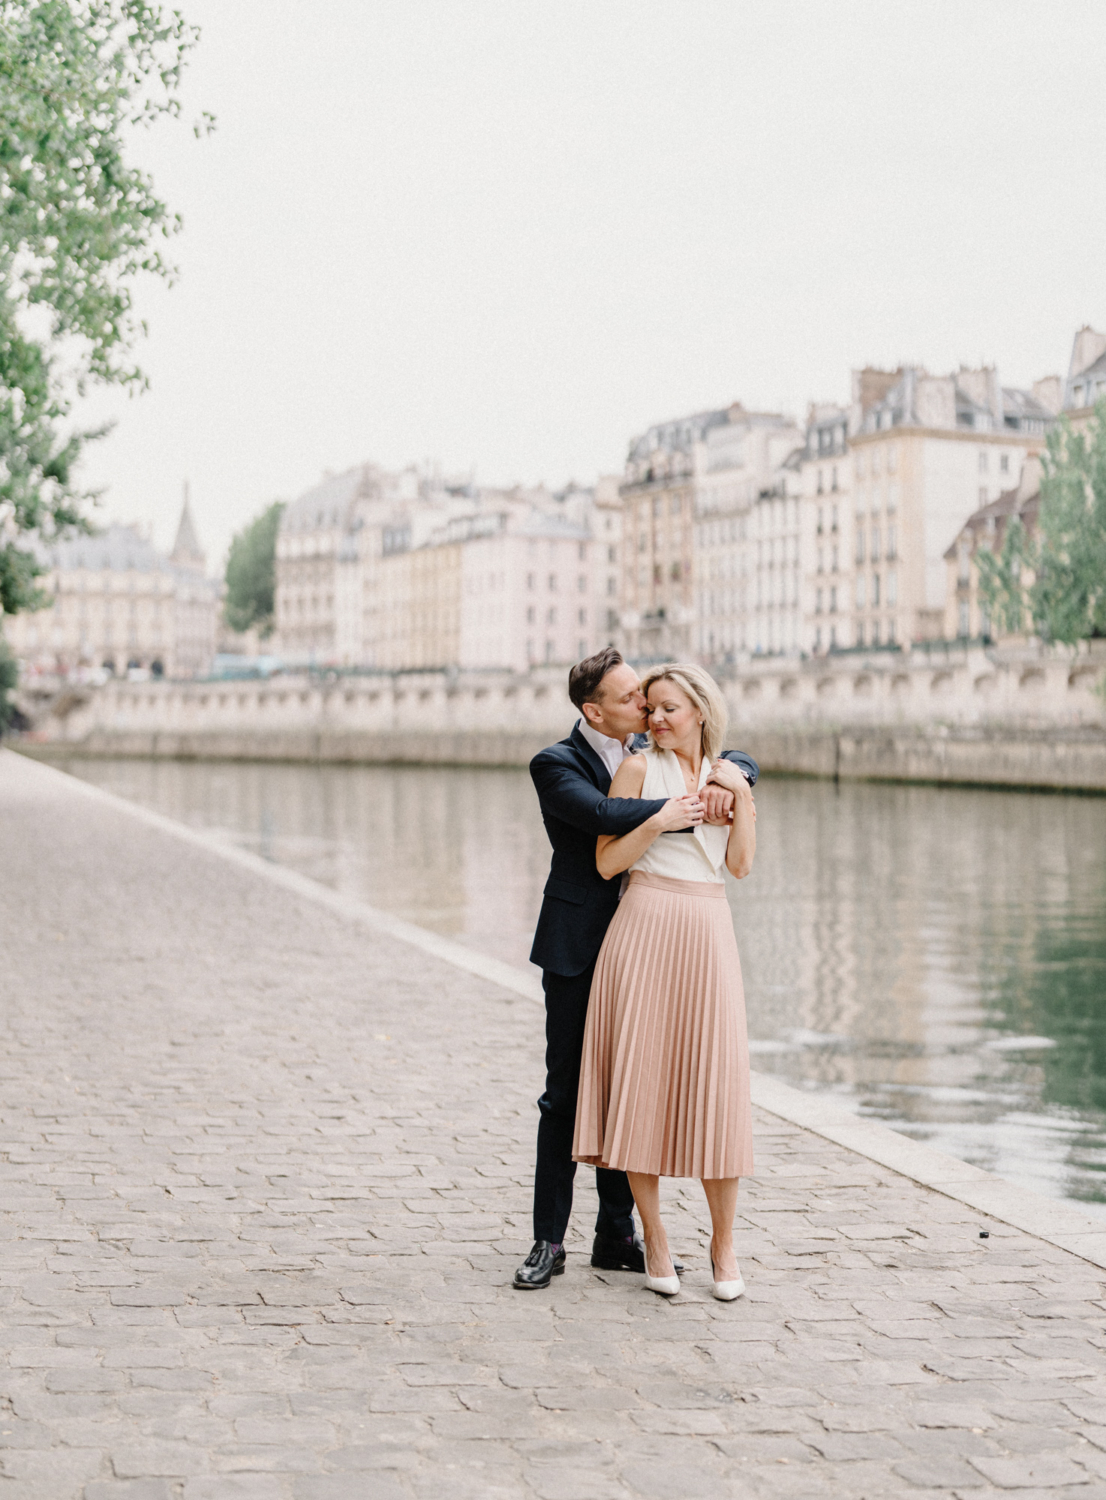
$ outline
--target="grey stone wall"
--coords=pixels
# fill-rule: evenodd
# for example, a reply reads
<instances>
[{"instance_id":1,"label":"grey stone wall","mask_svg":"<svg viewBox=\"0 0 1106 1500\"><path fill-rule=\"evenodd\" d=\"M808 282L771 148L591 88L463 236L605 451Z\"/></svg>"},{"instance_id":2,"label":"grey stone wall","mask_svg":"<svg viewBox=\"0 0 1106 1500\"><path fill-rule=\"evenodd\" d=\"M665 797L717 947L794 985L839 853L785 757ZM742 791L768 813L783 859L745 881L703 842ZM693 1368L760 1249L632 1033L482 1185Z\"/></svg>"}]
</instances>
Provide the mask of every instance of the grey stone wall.
<instances>
[{"instance_id":1,"label":"grey stone wall","mask_svg":"<svg viewBox=\"0 0 1106 1500\"><path fill-rule=\"evenodd\" d=\"M1106 643L1091 643L1094 649L993 651L953 648L937 652L847 654L804 661L770 659L728 669L720 678L731 709L730 743L753 752L767 771L866 779L914 780L1106 791L1106 702L1099 687L1106 673ZM282 676L266 681L111 683L99 689L68 690L42 707L22 747L33 753L304 761L525 765L539 748L568 733L576 715L565 693L565 669L556 666L523 674L432 672L338 676Z\"/></svg>"}]
</instances>

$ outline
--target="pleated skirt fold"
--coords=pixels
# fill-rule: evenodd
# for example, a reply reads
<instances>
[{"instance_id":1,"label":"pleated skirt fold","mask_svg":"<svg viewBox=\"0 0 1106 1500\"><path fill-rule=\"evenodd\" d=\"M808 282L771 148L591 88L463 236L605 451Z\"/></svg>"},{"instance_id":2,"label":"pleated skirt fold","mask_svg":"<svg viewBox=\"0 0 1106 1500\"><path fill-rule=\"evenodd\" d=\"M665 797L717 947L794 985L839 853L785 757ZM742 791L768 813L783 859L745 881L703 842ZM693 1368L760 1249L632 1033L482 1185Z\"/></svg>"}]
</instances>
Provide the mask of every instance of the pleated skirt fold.
<instances>
[{"instance_id":1,"label":"pleated skirt fold","mask_svg":"<svg viewBox=\"0 0 1106 1500\"><path fill-rule=\"evenodd\" d=\"M752 1175L753 1162L747 1033L740 962L725 890L722 884L677 880L635 870L605 938L594 973L585 1032L573 1151L574 1159L599 1166L667 1176L715 1179Z\"/></svg>"}]
</instances>

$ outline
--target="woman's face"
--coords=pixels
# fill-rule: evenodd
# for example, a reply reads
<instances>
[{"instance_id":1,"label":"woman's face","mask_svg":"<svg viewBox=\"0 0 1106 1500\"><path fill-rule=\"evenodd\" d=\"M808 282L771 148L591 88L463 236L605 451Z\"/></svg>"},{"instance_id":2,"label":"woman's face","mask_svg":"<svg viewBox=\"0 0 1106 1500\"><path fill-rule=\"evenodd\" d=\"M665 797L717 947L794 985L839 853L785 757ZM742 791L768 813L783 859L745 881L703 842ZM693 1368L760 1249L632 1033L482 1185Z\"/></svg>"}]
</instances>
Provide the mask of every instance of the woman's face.
<instances>
[{"instance_id":1,"label":"woman's face","mask_svg":"<svg viewBox=\"0 0 1106 1500\"><path fill-rule=\"evenodd\" d=\"M661 679L652 684L647 695L647 711L649 727L660 748L693 750L699 747L701 740L700 713L684 691L673 682Z\"/></svg>"}]
</instances>

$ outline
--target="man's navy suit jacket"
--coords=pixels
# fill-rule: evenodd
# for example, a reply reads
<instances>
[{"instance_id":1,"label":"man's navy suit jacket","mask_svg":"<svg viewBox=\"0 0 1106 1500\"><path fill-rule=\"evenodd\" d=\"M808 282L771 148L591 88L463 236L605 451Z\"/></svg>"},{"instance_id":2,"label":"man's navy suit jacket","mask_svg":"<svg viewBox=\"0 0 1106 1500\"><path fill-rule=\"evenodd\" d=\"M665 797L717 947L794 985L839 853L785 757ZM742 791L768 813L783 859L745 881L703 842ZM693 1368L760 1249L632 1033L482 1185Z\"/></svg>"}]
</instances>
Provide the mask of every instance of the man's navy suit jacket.
<instances>
[{"instance_id":1,"label":"man's navy suit jacket","mask_svg":"<svg viewBox=\"0 0 1106 1500\"><path fill-rule=\"evenodd\" d=\"M532 962L550 972L569 977L581 974L595 959L618 904L621 876L603 879L596 866L596 838L603 834L620 836L633 830L662 807L665 799L609 798L611 776L603 760L588 744L577 725L568 738L543 750L530 762L530 772L538 794L543 820L554 851L530 957ZM760 772L755 760L741 752L726 752L726 758L737 764L752 785ZM641 749L648 741L641 735L636 747Z\"/></svg>"}]
</instances>

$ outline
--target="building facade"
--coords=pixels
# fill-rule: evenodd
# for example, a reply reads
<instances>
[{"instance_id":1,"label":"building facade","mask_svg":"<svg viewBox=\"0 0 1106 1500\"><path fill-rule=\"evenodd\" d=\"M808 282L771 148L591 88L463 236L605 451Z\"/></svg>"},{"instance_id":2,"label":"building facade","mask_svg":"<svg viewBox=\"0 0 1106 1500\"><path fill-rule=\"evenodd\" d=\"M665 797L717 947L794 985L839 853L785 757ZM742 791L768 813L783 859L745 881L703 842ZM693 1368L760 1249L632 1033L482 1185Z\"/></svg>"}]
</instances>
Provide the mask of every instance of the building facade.
<instances>
[{"instance_id":1,"label":"building facade","mask_svg":"<svg viewBox=\"0 0 1106 1500\"><path fill-rule=\"evenodd\" d=\"M322 481L283 509L278 533L275 562L275 649L290 665L353 664L359 660L365 631L365 574L371 576L374 562L366 529L376 524L378 545L382 521L407 500L416 500L424 491L424 479L413 470L396 475L367 462L337 475L327 474Z\"/></svg>"},{"instance_id":2,"label":"building facade","mask_svg":"<svg viewBox=\"0 0 1106 1500\"><path fill-rule=\"evenodd\" d=\"M694 575L695 541L696 450L710 430L728 422L728 409L722 408L655 425L631 442L620 492L622 503L620 643L628 658L645 661L688 657L697 643L696 593Z\"/></svg>"},{"instance_id":3,"label":"building facade","mask_svg":"<svg viewBox=\"0 0 1106 1500\"><path fill-rule=\"evenodd\" d=\"M696 450L695 550L693 560L697 608L695 656L709 665L729 663L744 655L796 651L801 617L798 569L799 496L795 460L804 435L791 419L778 413L750 412L737 402L727 409L727 422L710 428Z\"/></svg>"},{"instance_id":4,"label":"building facade","mask_svg":"<svg viewBox=\"0 0 1106 1500\"><path fill-rule=\"evenodd\" d=\"M979 557L982 552L1001 551L1010 523L1017 519L1030 535L1035 531L1039 512L1041 466L1038 458L1030 458L1023 467L1019 484L1002 493L997 499L973 513L946 552L946 598L943 633L946 640L992 640L997 633L979 589ZM1026 585L1032 582L1031 575L1024 575Z\"/></svg>"},{"instance_id":5,"label":"building facade","mask_svg":"<svg viewBox=\"0 0 1106 1500\"><path fill-rule=\"evenodd\" d=\"M286 509L277 543L277 626L280 651L289 664L405 670L436 668L524 668L538 662L570 662L612 640L618 628L617 591L621 517L616 481L604 480L594 489L570 485L563 490L478 488L468 480L453 482L413 469L392 475L368 465L328 480Z\"/></svg>"},{"instance_id":6,"label":"building facade","mask_svg":"<svg viewBox=\"0 0 1106 1500\"><path fill-rule=\"evenodd\" d=\"M175 678L199 678L209 673L215 650L219 605L219 584L205 575L205 556L199 545L186 498L173 550L166 558L136 525L112 524L91 536L78 536L56 543L43 554L49 570L39 582L52 599L44 609L10 617L4 620L4 636L29 675L85 676L105 671L119 676L131 671Z\"/></svg>"},{"instance_id":7,"label":"building facade","mask_svg":"<svg viewBox=\"0 0 1106 1500\"><path fill-rule=\"evenodd\" d=\"M777 540L798 512L779 503L789 482L784 464L802 440L801 430L781 414L748 411L738 402L727 407L656 425L631 443L622 487L622 596L621 639L627 655L637 660L689 657L713 663L731 661L741 651L779 649L789 636L784 618L786 594L777 586L777 560L782 568L783 548Z\"/></svg>"},{"instance_id":8,"label":"building facade","mask_svg":"<svg viewBox=\"0 0 1106 1500\"><path fill-rule=\"evenodd\" d=\"M1041 399L1046 383L1031 391L1002 387L993 366L934 378L917 366L893 371L854 371L854 398L850 426L853 504L853 564L846 634L851 630L851 644L866 647L940 639L944 633L947 573L946 553L969 517L1015 483L1026 460L1040 452L1056 415Z\"/></svg>"},{"instance_id":9,"label":"building facade","mask_svg":"<svg viewBox=\"0 0 1106 1500\"><path fill-rule=\"evenodd\" d=\"M800 513L797 539L803 620L799 633L802 651L818 654L852 645L855 639L851 619L852 556L855 544L852 487L853 460L848 444L849 409L832 404L812 405L808 415L805 444L798 458Z\"/></svg>"}]
</instances>

